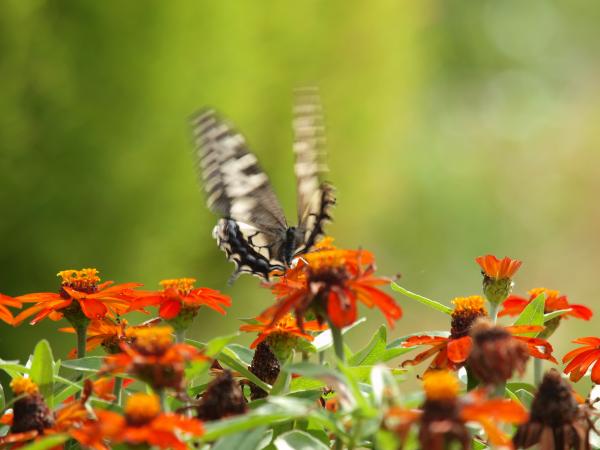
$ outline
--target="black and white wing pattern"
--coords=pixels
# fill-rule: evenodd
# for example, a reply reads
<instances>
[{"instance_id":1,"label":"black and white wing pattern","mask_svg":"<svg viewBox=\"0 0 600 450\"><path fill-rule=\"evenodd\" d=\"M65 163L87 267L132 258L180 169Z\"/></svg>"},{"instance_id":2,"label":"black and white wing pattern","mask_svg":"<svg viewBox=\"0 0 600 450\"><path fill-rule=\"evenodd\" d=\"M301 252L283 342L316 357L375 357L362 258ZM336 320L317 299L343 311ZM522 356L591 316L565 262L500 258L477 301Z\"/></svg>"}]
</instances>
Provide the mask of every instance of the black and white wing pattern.
<instances>
[{"instance_id":1,"label":"black and white wing pattern","mask_svg":"<svg viewBox=\"0 0 600 450\"><path fill-rule=\"evenodd\" d=\"M202 112L193 117L192 123L199 170L208 199L208 207L221 217L213 232L219 246L236 266L232 281L242 272L247 272L268 280L272 273L283 273L295 257L310 250L323 233L323 225L331 219L331 209L335 202L333 187L320 180L325 167L321 164L324 134L321 110L316 89L298 90L298 100L294 112L294 134L295 172L297 180L298 214L298 227L292 227L288 225L280 205L272 189L267 176L259 166L256 156L248 150L245 139L217 116L212 110Z\"/></svg>"},{"instance_id":2,"label":"black and white wing pattern","mask_svg":"<svg viewBox=\"0 0 600 450\"><path fill-rule=\"evenodd\" d=\"M285 262L280 259L281 249L285 242L288 226L283 212L266 175L259 165L256 156L248 150L244 137L219 118L212 109L200 113L193 117L192 122L198 165L206 194L209 208L221 217L213 232L219 246L236 265L234 276L242 272L248 272L266 278L275 269L283 270Z\"/></svg>"},{"instance_id":3,"label":"black and white wing pattern","mask_svg":"<svg viewBox=\"0 0 600 450\"><path fill-rule=\"evenodd\" d=\"M298 213L297 240L297 246L294 250L294 255L299 255L310 250L324 233L324 224L332 219L331 211L335 203L334 191L333 186L321 179L328 169L324 161L325 131L322 108L317 88L304 88L296 90L296 99L293 112L294 145L295 163L294 167L297 183L297 209Z\"/></svg>"}]
</instances>

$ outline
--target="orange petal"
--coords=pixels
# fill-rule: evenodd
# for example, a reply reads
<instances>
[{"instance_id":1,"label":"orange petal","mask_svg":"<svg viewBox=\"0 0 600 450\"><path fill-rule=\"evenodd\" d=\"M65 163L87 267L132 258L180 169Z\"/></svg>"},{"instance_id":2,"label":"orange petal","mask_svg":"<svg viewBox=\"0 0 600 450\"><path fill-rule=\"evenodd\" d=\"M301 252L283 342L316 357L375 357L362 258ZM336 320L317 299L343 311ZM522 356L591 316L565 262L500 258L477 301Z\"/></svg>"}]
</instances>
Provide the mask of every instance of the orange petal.
<instances>
[{"instance_id":1,"label":"orange petal","mask_svg":"<svg viewBox=\"0 0 600 450\"><path fill-rule=\"evenodd\" d=\"M350 291L346 291L336 292L332 290L329 294L328 301L328 315L334 326L341 328L348 326L355 322L357 317L357 312L356 303Z\"/></svg>"},{"instance_id":2,"label":"orange petal","mask_svg":"<svg viewBox=\"0 0 600 450\"><path fill-rule=\"evenodd\" d=\"M450 339L448 343L447 351L449 360L455 363L461 363L465 361L468 357L470 353L472 346L472 340L470 336L465 336L458 339Z\"/></svg>"},{"instance_id":3,"label":"orange petal","mask_svg":"<svg viewBox=\"0 0 600 450\"><path fill-rule=\"evenodd\" d=\"M97 319L105 317L108 311L107 307L101 301L91 298L87 298L79 301L79 303L83 312L85 316L91 319Z\"/></svg>"},{"instance_id":4,"label":"orange petal","mask_svg":"<svg viewBox=\"0 0 600 450\"><path fill-rule=\"evenodd\" d=\"M166 320L172 319L178 316L178 315L181 310L181 302L178 300L167 300L160 305L159 313L160 317Z\"/></svg>"}]
</instances>

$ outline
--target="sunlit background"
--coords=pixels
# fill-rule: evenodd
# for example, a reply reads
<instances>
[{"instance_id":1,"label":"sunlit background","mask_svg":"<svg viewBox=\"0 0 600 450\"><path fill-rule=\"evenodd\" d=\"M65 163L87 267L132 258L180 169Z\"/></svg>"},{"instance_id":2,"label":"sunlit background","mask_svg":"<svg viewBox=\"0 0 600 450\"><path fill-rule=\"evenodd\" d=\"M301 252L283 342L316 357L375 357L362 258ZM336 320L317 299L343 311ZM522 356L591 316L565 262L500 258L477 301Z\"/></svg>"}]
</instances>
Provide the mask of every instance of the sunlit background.
<instances>
[{"instance_id":1,"label":"sunlit background","mask_svg":"<svg viewBox=\"0 0 600 450\"><path fill-rule=\"evenodd\" d=\"M369 248L377 255L380 274L401 274L402 286L447 303L455 296L479 294L481 277L473 258L489 252L525 260L516 280L519 294L537 285L562 290L572 300L598 309L599 226L600 102L600 3L581 0L479 1L349 1L255 2L163 1L125 2L7 0L0 14L0 239L0 292L11 295L57 289L56 273L65 268L98 267L105 280L138 281L153 289L161 278L195 276L201 285L221 289L233 297L233 306L225 317L203 310L190 335L199 340L238 329L240 317L254 316L273 301L256 279L245 275L230 289L225 283L233 269L210 236L217 218L207 210L196 179L187 117L204 104L216 107L244 132L270 178L291 222L295 222L295 182L292 171L291 112L293 87L319 85L326 111L330 176L339 193L334 223L328 229L340 246ZM74 345L73 337L55 332L67 323L46 322L14 329L0 323L0 357L25 360L37 340L47 336L60 358ZM406 313L391 334L399 336L421 330L448 329L448 318L397 296ZM552 338L560 357L570 346L570 338L597 333L598 327L570 319ZM384 320L378 312L367 311L368 322L352 332L349 345L357 349Z\"/></svg>"}]
</instances>

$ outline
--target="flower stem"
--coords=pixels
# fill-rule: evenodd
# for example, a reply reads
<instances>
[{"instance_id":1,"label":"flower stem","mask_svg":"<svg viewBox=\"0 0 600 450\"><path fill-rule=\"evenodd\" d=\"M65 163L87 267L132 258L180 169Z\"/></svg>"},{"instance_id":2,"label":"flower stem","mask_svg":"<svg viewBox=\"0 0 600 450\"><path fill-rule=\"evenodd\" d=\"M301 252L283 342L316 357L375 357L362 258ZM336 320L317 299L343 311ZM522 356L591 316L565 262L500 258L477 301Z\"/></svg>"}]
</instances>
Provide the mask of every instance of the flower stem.
<instances>
[{"instance_id":1,"label":"flower stem","mask_svg":"<svg viewBox=\"0 0 600 450\"><path fill-rule=\"evenodd\" d=\"M169 412L169 410L167 400L166 390L161 388L158 392L160 401L161 408L163 413L165 413Z\"/></svg>"},{"instance_id":2,"label":"flower stem","mask_svg":"<svg viewBox=\"0 0 600 450\"><path fill-rule=\"evenodd\" d=\"M121 404L122 392L123 383L123 379L120 377L115 377L115 382L114 386L113 393L115 397L115 404L118 406L122 405Z\"/></svg>"},{"instance_id":3,"label":"flower stem","mask_svg":"<svg viewBox=\"0 0 600 450\"><path fill-rule=\"evenodd\" d=\"M329 326L332 334L334 350L337 357L341 362L345 362L345 358L343 340L341 329L337 327L328 319Z\"/></svg>"},{"instance_id":4,"label":"flower stem","mask_svg":"<svg viewBox=\"0 0 600 450\"><path fill-rule=\"evenodd\" d=\"M176 343L183 343L185 340L186 330L184 329L180 329L182 330L176 330L175 334L176 338Z\"/></svg>"},{"instance_id":5,"label":"flower stem","mask_svg":"<svg viewBox=\"0 0 600 450\"><path fill-rule=\"evenodd\" d=\"M76 334L77 340L77 357L78 359L86 357L86 348L87 328L87 324L83 325L79 325L75 327Z\"/></svg>"},{"instance_id":6,"label":"flower stem","mask_svg":"<svg viewBox=\"0 0 600 450\"><path fill-rule=\"evenodd\" d=\"M541 383L543 370L542 363L543 365L542 360L538 358L534 358L534 385L538 386Z\"/></svg>"},{"instance_id":7,"label":"flower stem","mask_svg":"<svg viewBox=\"0 0 600 450\"><path fill-rule=\"evenodd\" d=\"M500 303L489 302L490 307L489 308L489 315L495 325L497 323L498 315L498 311Z\"/></svg>"}]
</instances>

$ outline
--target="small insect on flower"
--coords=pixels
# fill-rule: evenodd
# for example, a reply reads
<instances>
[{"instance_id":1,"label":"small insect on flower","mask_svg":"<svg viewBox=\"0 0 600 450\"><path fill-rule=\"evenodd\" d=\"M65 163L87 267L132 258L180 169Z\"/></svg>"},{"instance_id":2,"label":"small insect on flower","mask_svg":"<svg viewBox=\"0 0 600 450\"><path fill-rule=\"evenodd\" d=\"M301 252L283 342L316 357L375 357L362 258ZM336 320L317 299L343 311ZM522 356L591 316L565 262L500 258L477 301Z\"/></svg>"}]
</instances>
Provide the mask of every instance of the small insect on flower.
<instances>
[{"instance_id":1,"label":"small insect on flower","mask_svg":"<svg viewBox=\"0 0 600 450\"><path fill-rule=\"evenodd\" d=\"M552 369L546 373L532 402L530 417L528 421L520 426L512 439L517 448L529 448L537 444L540 450L568 449L585 450L590 450L589 434L592 427L587 405L579 405L568 382L563 379L558 371Z\"/></svg>"},{"instance_id":2,"label":"small insect on flower","mask_svg":"<svg viewBox=\"0 0 600 450\"><path fill-rule=\"evenodd\" d=\"M215 290L203 287L195 288L196 279L192 278L164 279L160 283L163 289L159 291L132 291L131 310L142 310L149 306L157 306L159 310L159 316L165 320L177 330L184 330L188 328L201 307L205 306L225 315L224 307L231 307L231 298Z\"/></svg>"},{"instance_id":3,"label":"small insect on flower","mask_svg":"<svg viewBox=\"0 0 600 450\"><path fill-rule=\"evenodd\" d=\"M87 387L81 399L65 403L55 411L51 411L48 407L36 384L28 378L17 377L12 380L10 385L16 399L13 405L13 414L7 413L2 419L2 423L10 425L9 433L0 438L0 447L4 448L10 444L15 444L15 447L22 443L38 439L44 436L59 433L67 433L76 439L73 430L89 417L85 405L91 388Z\"/></svg>"},{"instance_id":4,"label":"small insect on flower","mask_svg":"<svg viewBox=\"0 0 600 450\"><path fill-rule=\"evenodd\" d=\"M101 283L97 269L83 269L79 270L64 270L57 274L61 279L61 285L58 293L45 292L22 295L14 298L19 302L36 304L23 311L15 317L14 324L17 325L30 316L35 315L30 324L36 324L47 317L53 320L60 320L63 316L75 326L93 319L101 319L107 316L114 317L129 310L131 304L125 297L135 288L142 285L138 283L127 283L114 286L112 281Z\"/></svg>"},{"instance_id":5,"label":"small insect on flower","mask_svg":"<svg viewBox=\"0 0 600 450\"><path fill-rule=\"evenodd\" d=\"M174 344L172 335L173 330L169 325L144 328L136 328L131 334L131 343L121 342L122 353L106 356L100 373L128 373L146 382L156 390L171 388L179 391L184 389L184 370L187 363L196 360L203 360L207 358L194 347L185 343Z\"/></svg>"},{"instance_id":6,"label":"small insect on flower","mask_svg":"<svg viewBox=\"0 0 600 450\"><path fill-rule=\"evenodd\" d=\"M182 438L181 434L199 437L205 432L201 421L177 414L161 412L158 396L152 394L138 393L131 395L126 402L123 416L113 411L98 409L93 410L99 420L88 422L79 430L75 434L80 442L86 446L96 449L103 449L108 447L102 447L104 441L126 444L132 448L142 447L146 445L166 449L184 450L188 448Z\"/></svg>"},{"instance_id":7,"label":"small insect on flower","mask_svg":"<svg viewBox=\"0 0 600 450\"><path fill-rule=\"evenodd\" d=\"M501 446L510 445L510 439L497 427L496 422L521 423L527 420L527 412L520 404L506 399L487 399L484 390L473 391L460 398L460 387L457 377L450 371L438 370L425 373L423 384L426 398L419 411L405 409L398 407L391 408L386 415L386 423L389 429L397 430L400 438L404 441L411 424L419 423L418 439L422 448L430 450L444 450L454 444L464 450L471 449L472 436L466 424L470 422L478 423L486 433L490 444Z\"/></svg>"},{"instance_id":8,"label":"small insect on flower","mask_svg":"<svg viewBox=\"0 0 600 450\"><path fill-rule=\"evenodd\" d=\"M277 282L269 285L277 298L276 303L261 314L259 320L275 324L291 311L294 311L299 328L303 329L304 317L308 311L312 311L319 322L329 321L333 326L340 328L350 325L357 320L357 301L361 302L370 308L377 306L382 312L391 326L401 317L402 311L391 296L379 290L378 286L390 284L390 278L376 277L373 254L365 250L345 250L334 247L331 238L321 240L314 252L307 253L297 260L297 264L292 268Z\"/></svg>"},{"instance_id":9,"label":"small insect on flower","mask_svg":"<svg viewBox=\"0 0 600 450\"><path fill-rule=\"evenodd\" d=\"M463 365L471 353L473 345L473 339L470 334L473 324L479 319L487 317L487 311L485 307L483 298L479 296L460 297L453 300L455 307L451 316L451 330L448 336L439 336L423 335L410 337L403 343L403 347L412 347L430 344L431 348L419 354L413 359L403 362L401 366L416 365L429 358L436 355L431 364L429 369L445 369L456 370ZM528 352L531 356L556 362L552 354L553 349L550 343L543 339L524 336L519 335L542 331L544 327L531 325L503 327L516 339L526 344Z\"/></svg>"},{"instance_id":10,"label":"small insect on flower","mask_svg":"<svg viewBox=\"0 0 600 450\"><path fill-rule=\"evenodd\" d=\"M483 280L483 290L486 297L490 303L495 304L500 303L507 298L511 291L513 283L512 278L521 266L522 261L506 257L499 259L493 255L487 255L478 257L475 261L480 265L484 279Z\"/></svg>"},{"instance_id":11,"label":"small insect on flower","mask_svg":"<svg viewBox=\"0 0 600 450\"><path fill-rule=\"evenodd\" d=\"M546 328L540 337L549 338L559 325L562 319L566 319L570 317L585 320L590 320L593 314L592 310L583 305L570 303L567 296L562 294L558 291L545 288L533 288L528 293L530 298L526 298L515 295L509 296L503 303L503 308L498 315L501 316L517 316L524 310L527 305L542 293L546 295L544 313L550 313L564 310L564 312L546 323Z\"/></svg>"}]
</instances>

